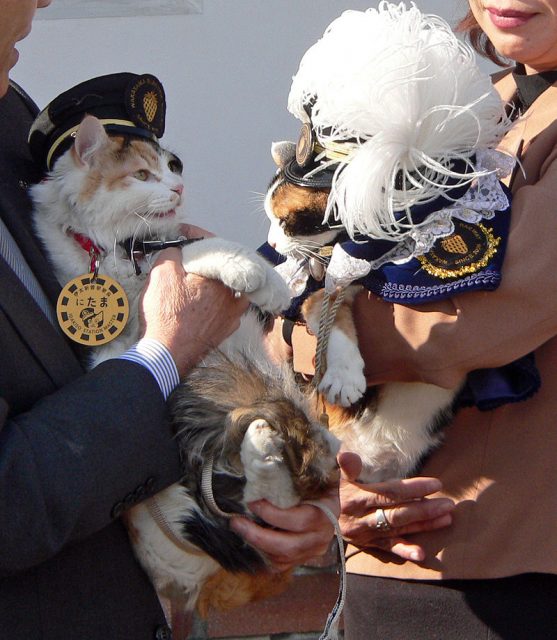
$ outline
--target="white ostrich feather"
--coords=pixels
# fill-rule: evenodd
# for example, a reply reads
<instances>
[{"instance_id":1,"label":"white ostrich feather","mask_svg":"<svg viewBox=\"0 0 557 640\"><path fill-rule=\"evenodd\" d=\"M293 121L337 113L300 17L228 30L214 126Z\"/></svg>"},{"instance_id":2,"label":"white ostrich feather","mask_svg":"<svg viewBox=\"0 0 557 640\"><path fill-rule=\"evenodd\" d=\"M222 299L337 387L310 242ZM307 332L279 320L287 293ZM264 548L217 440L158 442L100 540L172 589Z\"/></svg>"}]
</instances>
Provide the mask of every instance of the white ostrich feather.
<instances>
[{"instance_id":1,"label":"white ostrich feather","mask_svg":"<svg viewBox=\"0 0 557 640\"><path fill-rule=\"evenodd\" d=\"M339 164L334 179L326 217L338 219L352 236L358 232L370 237L397 240L405 237L416 225L412 220L412 206L433 201L447 190L448 177L467 184L486 172L477 170L472 162L475 150L494 148L509 126L501 99L493 88L489 77L478 68L472 48L458 40L447 23L438 16L422 14L414 5L394 4L383 1L378 8L364 11L346 11L329 26L321 39L306 52L293 79L288 104L290 112L304 122L309 119L304 106L313 101L311 121L319 143L324 147L346 143L347 158ZM448 168L455 159L464 160L470 167L466 173L456 173ZM396 174L406 177L406 187L395 189Z\"/></svg>"}]
</instances>

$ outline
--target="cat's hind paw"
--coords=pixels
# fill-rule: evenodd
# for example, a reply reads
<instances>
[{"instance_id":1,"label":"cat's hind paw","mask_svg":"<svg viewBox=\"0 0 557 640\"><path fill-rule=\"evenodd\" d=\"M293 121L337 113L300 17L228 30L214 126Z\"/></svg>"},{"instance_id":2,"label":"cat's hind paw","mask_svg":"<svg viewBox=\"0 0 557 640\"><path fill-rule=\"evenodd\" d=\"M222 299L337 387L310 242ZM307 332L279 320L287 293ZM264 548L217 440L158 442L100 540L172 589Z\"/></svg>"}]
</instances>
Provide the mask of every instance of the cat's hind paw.
<instances>
[{"instance_id":1,"label":"cat's hind paw","mask_svg":"<svg viewBox=\"0 0 557 640\"><path fill-rule=\"evenodd\" d=\"M256 419L251 423L246 432L241 447L241 459L243 464L246 481L244 492L244 499L246 503L262 499L266 499L276 506L283 508L291 507L299 502L299 498L295 492L289 470L284 460L284 443L280 435L263 419Z\"/></svg>"},{"instance_id":2,"label":"cat's hind paw","mask_svg":"<svg viewBox=\"0 0 557 640\"><path fill-rule=\"evenodd\" d=\"M328 368L318 386L319 391L325 396L328 402L347 407L352 405L358 401L363 395L367 386L365 377L361 368L347 366L343 367L328 367Z\"/></svg>"}]
</instances>

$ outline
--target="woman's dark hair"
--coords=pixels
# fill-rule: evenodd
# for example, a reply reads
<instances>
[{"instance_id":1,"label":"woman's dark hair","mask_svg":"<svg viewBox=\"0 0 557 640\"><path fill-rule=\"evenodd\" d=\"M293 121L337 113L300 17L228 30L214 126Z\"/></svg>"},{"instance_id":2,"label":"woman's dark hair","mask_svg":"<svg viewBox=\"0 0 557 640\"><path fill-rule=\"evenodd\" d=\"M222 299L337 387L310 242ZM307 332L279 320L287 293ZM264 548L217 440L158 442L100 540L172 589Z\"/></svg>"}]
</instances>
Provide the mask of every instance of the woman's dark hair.
<instances>
[{"instance_id":1,"label":"woman's dark hair","mask_svg":"<svg viewBox=\"0 0 557 640\"><path fill-rule=\"evenodd\" d=\"M481 55L486 57L499 66L508 66L510 61L499 54L492 43L479 25L470 9L463 19L456 26L456 32L464 33L468 38L473 48Z\"/></svg>"}]
</instances>

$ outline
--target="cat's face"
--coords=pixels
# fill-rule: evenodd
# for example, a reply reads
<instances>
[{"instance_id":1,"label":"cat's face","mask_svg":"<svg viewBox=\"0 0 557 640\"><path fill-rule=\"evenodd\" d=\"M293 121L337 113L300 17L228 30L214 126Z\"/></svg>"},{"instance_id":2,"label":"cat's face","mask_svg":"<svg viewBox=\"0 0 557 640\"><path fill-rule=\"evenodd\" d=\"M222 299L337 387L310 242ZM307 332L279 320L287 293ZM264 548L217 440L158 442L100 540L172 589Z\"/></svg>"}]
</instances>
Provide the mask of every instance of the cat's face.
<instances>
[{"instance_id":1,"label":"cat's face","mask_svg":"<svg viewBox=\"0 0 557 640\"><path fill-rule=\"evenodd\" d=\"M284 176L283 167L294 157L295 149L288 143L274 143L272 151L273 158L279 168L268 188L264 203L265 211L270 221L270 229L268 235L268 243L281 255L312 256L316 249L332 242L339 233L339 229L332 229L323 221L330 190L298 186L287 181Z\"/></svg>"},{"instance_id":2,"label":"cat's face","mask_svg":"<svg viewBox=\"0 0 557 640\"><path fill-rule=\"evenodd\" d=\"M74 145L56 164L50 179L59 182L58 196L66 203L66 225L74 231L84 234L106 248L117 242L132 238L156 237L176 227L177 210L181 204L183 191L182 164L177 157L156 144L146 140L121 136L108 136L99 121L88 115L79 128Z\"/></svg>"}]
</instances>

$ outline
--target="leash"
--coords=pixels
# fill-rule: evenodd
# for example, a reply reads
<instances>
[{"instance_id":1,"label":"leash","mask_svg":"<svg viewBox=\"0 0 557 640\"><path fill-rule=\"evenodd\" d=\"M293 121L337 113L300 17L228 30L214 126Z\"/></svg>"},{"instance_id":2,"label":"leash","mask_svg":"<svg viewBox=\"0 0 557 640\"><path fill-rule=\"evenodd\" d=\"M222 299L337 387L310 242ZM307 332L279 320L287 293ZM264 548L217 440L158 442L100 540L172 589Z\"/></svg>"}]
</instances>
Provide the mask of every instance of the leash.
<instances>
[{"instance_id":1,"label":"leash","mask_svg":"<svg viewBox=\"0 0 557 640\"><path fill-rule=\"evenodd\" d=\"M338 640L340 619L346 600L346 562L344 552L344 543L338 520L332 511L326 506L316 501L307 501L302 504L310 504L320 509L327 517L333 526L337 543L340 565L338 573L339 577L339 587L337 599L327 618L324 629L318 640Z\"/></svg>"},{"instance_id":2,"label":"leash","mask_svg":"<svg viewBox=\"0 0 557 640\"><path fill-rule=\"evenodd\" d=\"M201 492L203 498L214 515L227 519L230 519L234 517L241 517L248 518L248 515L242 513L228 512L223 511L218 505L215 499L212 486L212 478L214 463L214 458L211 454L203 463L201 477Z\"/></svg>"},{"instance_id":3,"label":"leash","mask_svg":"<svg viewBox=\"0 0 557 640\"><path fill-rule=\"evenodd\" d=\"M326 356L331 331L338 309L344 300L345 292L345 288L338 288L336 297L331 305L331 294L325 290L321 310L317 338L317 343L315 359L315 374L313 378L313 384L316 389L322 379L327 367Z\"/></svg>"},{"instance_id":4,"label":"leash","mask_svg":"<svg viewBox=\"0 0 557 640\"><path fill-rule=\"evenodd\" d=\"M193 545L185 542L175 534L162 511L158 502L156 496L152 496L144 501L150 515L159 528L172 543L181 550L192 555L205 556L206 554Z\"/></svg>"}]
</instances>

